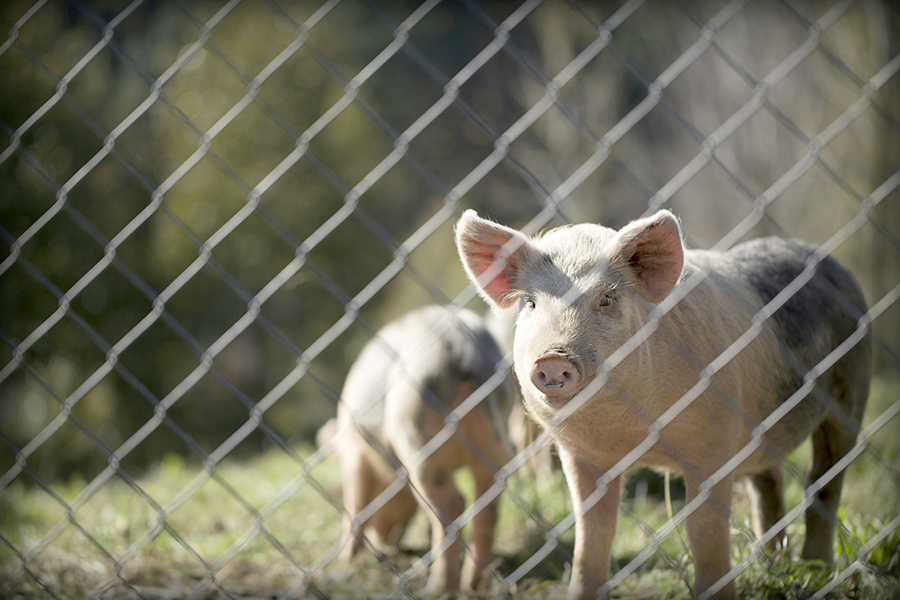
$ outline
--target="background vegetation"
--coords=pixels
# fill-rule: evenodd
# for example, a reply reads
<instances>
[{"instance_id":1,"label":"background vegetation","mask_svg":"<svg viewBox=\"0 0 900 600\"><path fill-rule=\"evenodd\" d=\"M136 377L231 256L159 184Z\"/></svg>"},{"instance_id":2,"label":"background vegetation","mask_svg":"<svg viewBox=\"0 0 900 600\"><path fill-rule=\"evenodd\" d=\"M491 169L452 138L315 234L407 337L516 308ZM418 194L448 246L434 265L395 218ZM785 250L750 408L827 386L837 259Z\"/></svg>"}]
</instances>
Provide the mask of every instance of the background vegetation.
<instances>
[{"instance_id":1,"label":"background vegetation","mask_svg":"<svg viewBox=\"0 0 900 600\"><path fill-rule=\"evenodd\" d=\"M257 208L211 250L210 259L166 301L160 319L141 330L158 296L194 264L207 241L247 204L251 191L296 148L300 136L345 95L345 85L392 42L396 28L418 3L338 1L233 119L252 82L297 37L298 27L321 8L320 2L245 0L225 12L217 2L11 1L0 6L1 30L16 32L0 45L0 435L0 523L13 548L27 548L67 515L57 497L70 502L109 467L109 454L153 421L156 403L182 391L179 386L203 362L203 355L246 311L249 302L294 259L303 244L344 205L345 195L393 150L396 138L442 97L445 84L492 41L496 26L519 8L519 2L442 1L410 30L407 43L360 87L353 103L311 139L306 154L262 194ZM546 83L598 38L598 29L622 4L546 0L511 31L509 43L460 87L456 102L413 139L404 157L363 194L355 211L308 252L305 263L261 306L259 318L216 354L207 371L166 411L163 424L118 460L115 476L75 512L113 557L147 531L156 503L164 506L203 471L202 462L246 422L252 408L290 374L304 352L344 317L346 304L390 265L396 249L443 208L446 195L493 151L496 139L545 95ZM822 2L757 0L746 5L714 35L716 44L665 88L662 101L612 146L610 158L565 199L551 225L594 220L616 228L643 213L656 194L702 151L701 143L756 94L756 85L801 45L830 7ZM821 34L820 45L766 96L766 105L715 149L714 158L665 202L683 219L689 244L709 248L753 209L753 202L806 154L809 142L866 93L864 85L900 52L900 17L894 5L874 0L855 3ZM190 546L212 561L253 523L239 501L219 488L233 487L255 507L296 477L316 429L331 415L346 370L374 329L413 306L456 299L467 285L452 246L452 217L410 252L408 263L360 308L358 318L310 361L309 370L266 411L259 427L217 463L221 481L206 481L169 522ZM647 97L650 84L703 35L701 29L727 2L647 0L614 30L611 43L559 92L559 102L510 145L508 155L461 198L456 214L469 207L506 224L523 226L545 206L547 197L595 152L597 141ZM820 152L818 163L768 206L765 218L746 236L789 235L822 244L859 212L863 199L896 172L900 159L900 78L893 76L871 96L875 103ZM865 540L897 515L898 477L895 418L855 467L844 521L847 540ZM873 210L869 221L834 252L859 278L872 305L900 282L900 196L895 189ZM306 565L337 541L337 514L315 489L303 485L276 514L284 517L270 529ZM872 420L900 398L900 304L894 303L874 322L879 397L867 417ZM69 576L109 572L109 561L73 526L37 557L73 567ZM133 564L136 580L164 588L169 565L199 565L164 531ZM535 547L520 544L530 528L509 518L501 552L511 565ZM273 564L271 543L255 538L261 557L233 562L269 585L282 581L252 565ZM540 489L531 501L551 524L566 515L565 499ZM758 562L758 583L770 590L797 582L788 566L771 582ZM896 538L872 572L896 578ZM328 568L335 591L359 585L359 578ZM619 547L621 557L647 543L636 529ZM58 590L74 586L65 573L35 562L34 570L60 578ZM122 14L110 42L91 55L110 21ZM337 495L334 466L326 461L321 484ZM296 585L297 572L281 554L285 586ZM218 19L201 48L193 47L212 18ZM130 341L111 364L108 351L122 339ZM103 269L107 246L115 238L115 258ZM12 547L0 543L1 556L15 566ZM45 439L40 433L61 417L64 424ZM116 141L109 154L99 154L112 131ZM136 480L154 501L137 500ZM144 111L159 79L161 96ZM58 312L60 297L69 292L67 311ZM31 452L18 473L17 452ZM160 198L150 217L133 221ZM116 237L132 222L140 224L126 237ZM212 129L208 151L196 154Z\"/></svg>"}]
</instances>

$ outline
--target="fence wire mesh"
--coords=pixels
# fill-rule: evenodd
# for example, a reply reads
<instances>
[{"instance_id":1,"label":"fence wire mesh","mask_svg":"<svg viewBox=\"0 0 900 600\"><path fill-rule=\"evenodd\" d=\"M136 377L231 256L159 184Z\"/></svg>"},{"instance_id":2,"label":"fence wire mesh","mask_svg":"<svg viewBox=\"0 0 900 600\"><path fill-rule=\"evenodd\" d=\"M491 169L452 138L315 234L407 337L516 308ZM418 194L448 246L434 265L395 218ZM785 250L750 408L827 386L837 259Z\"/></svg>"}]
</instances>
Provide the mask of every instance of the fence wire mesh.
<instances>
[{"instance_id":1,"label":"fence wire mesh","mask_svg":"<svg viewBox=\"0 0 900 600\"><path fill-rule=\"evenodd\" d=\"M460 268L451 237L461 210L471 207L531 234L552 226L589 220L617 227L665 207L680 215L689 246L722 250L763 234L804 238L818 246L803 271L758 312L751 328L708 365L682 351L699 376L697 384L658 419L647 421L647 438L598 480L582 510L604 500L612 480L637 466L665 429L763 329L765 322L812 278L823 259L835 255L858 277L871 306L852 335L818 365L810 365L782 408L752 427L753 437L672 514L647 509L648 490L659 478L640 470L623 504L609 589L623 597L669 584L642 580L657 567L672 573L688 595L693 574L678 528L761 443L763 434L815 390L816 379L871 332L875 345L875 385L857 445L822 477L809 482L802 454L783 463L798 502L759 539L738 510L733 518L734 567L713 591L737 579L743 595L795 586L796 572L768 552L768 542L803 530L797 520L831 479L849 468L845 494L857 509L836 515L841 561L805 595L830 598L861 577L896 598L900 484L896 435L900 384L900 93L900 11L895 3L781 1L580 3L575 1L378 3L369 1L93 2L9 2L0 10L9 36L0 46L1 234L0 395L1 595L16 597L418 597L429 567L497 497L505 503L484 591L488 597L564 597L576 517L565 493L558 507L544 499L565 484L560 473L526 468L551 444L546 433L521 445L507 465L490 465L494 481L450 525L448 535L432 550L424 520L410 530L416 551L393 554L365 539L363 558L348 566L338 556L352 540L333 453L354 442L345 430L312 447L314 433L341 405L341 385L352 360L383 324L415 305L434 303L485 312ZM478 456L480 440L466 439L458 424L510 376L503 361L491 377L444 417L445 428L406 465L371 435L366 450L392 464L397 476L352 522L355 528L406 488L412 472L446 441L458 438ZM560 428L607 380L611 370L655 334L663 317L706 277L701 270L660 303L642 329L604 361L596 378L554 418ZM410 349L441 337L454 320L450 315Z\"/></svg>"}]
</instances>

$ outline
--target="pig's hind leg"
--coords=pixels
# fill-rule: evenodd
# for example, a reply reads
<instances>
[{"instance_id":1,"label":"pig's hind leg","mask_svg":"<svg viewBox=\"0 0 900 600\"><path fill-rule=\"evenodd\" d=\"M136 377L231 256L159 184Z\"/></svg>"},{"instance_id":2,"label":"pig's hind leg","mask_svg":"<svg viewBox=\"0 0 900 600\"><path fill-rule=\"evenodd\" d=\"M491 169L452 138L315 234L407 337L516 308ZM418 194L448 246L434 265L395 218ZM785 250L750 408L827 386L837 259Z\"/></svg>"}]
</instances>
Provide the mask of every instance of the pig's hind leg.
<instances>
[{"instance_id":1,"label":"pig's hind leg","mask_svg":"<svg viewBox=\"0 0 900 600\"><path fill-rule=\"evenodd\" d=\"M818 380L823 389L814 390L814 394L829 407L828 415L812 435L813 462L809 477L809 485L821 485L815 500L805 513L806 537L801 556L808 560L820 560L829 565L833 564L833 539L845 470L841 470L828 481L820 481L855 446L869 393L871 349L870 340L866 339L850 349L834 367Z\"/></svg>"},{"instance_id":2,"label":"pig's hind leg","mask_svg":"<svg viewBox=\"0 0 900 600\"><path fill-rule=\"evenodd\" d=\"M468 464L473 474L475 482L475 504L494 487L496 472L511 460L510 451L499 438L495 430L496 424L491 421L489 409L482 405L473 410L461 424L469 439L479 447L468 456ZM484 569L490 564L498 514L500 494L490 499L472 519L473 526L467 554L462 572L462 590L467 591L475 591L482 579Z\"/></svg>"},{"instance_id":3,"label":"pig's hind leg","mask_svg":"<svg viewBox=\"0 0 900 600\"><path fill-rule=\"evenodd\" d=\"M806 560L821 560L827 565L833 564L833 539L845 471L843 469L827 482L818 483L823 486L815 494L815 500L805 512L806 536L801 556ZM813 453L813 463L809 478L810 485L816 485L855 445L858 428L848 427L837 419L828 417L812 435Z\"/></svg>"},{"instance_id":4,"label":"pig's hind leg","mask_svg":"<svg viewBox=\"0 0 900 600\"><path fill-rule=\"evenodd\" d=\"M749 483L747 490L751 499L754 529L758 539L763 538L786 513L783 491L783 473L780 465L776 465L765 470L748 477ZM767 548L773 552L782 549L785 545L785 530L782 530L767 543Z\"/></svg>"},{"instance_id":5,"label":"pig's hind leg","mask_svg":"<svg viewBox=\"0 0 900 600\"><path fill-rule=\"evenodd\" d=\"M453 480L453 469L443 460L440 450L411 472L412 483L420 492L419 500L427 514L431 529L431 543L432 561L425 593L429 594L446 590L455 590L459 588L461 561L461 550L458 538L441 551L440 546L450 541L445 539L450 531L449 526L463 513L465 502ZM455 536L461 532L456 529Z\"/></svg>"},{"instance_id":6,"label":"pig's hind leg","mask_svg":"<svg viewBox=\"0 0 900 600\"><path fill-rule=\"evenodd\" d=\"M417 465L419 452L443 426L443 418L435 411L426 409L418 420L416 411L409 412L405 420L387 415L386 428L400 462L409 468L409 475L416 499L426 512L431 530L431 562L428 581L425 590L426 595L446 590L453 591L459 588L461 564L461 547L457 538L443 548L450 524L463 513L465 501L453 481L453 474L459 463L458 442L452 438L439 447ZM402 390L395 390L395 396L389 405L395 407L401 404ZM417 427L409 426L409 422L416 423Z\"/></svg>"},{"instance_id":7,"label":"pig's hind leg","mask_svg":"<svg viewBox=\"0 0 900 600\"><path fill-rule=\"evenodd\" d=\"M374 514L369 524L374 533L378 545L383 549L395 550L399 548L399 544L404 532L418 505L408 487L404 487L395 495L386 501L383 507ZM379 494L390 485L391 481L380 487Z\"/></svg>"},{"instance_id":8,"label":"pig's hind leg","mask_svg":"<svg viewBox=\"0 0 900 600\"><path fill-rule=\"evenodd\" d=\"M354 527L354 521L374 496L373 492L376 486L377 478L375 470L356 445L349 445L341 457L341 468L345 514L345 530L350 536L349 542L343 551L343 558L348 561L359 553L363 546L363 530L366 523L357 523Z\"/></svg>"},{"instance_id":9,"label":"pig's hind leg","mask_svg":"<svg viewBox=\"0 0 900 600\"><path fill-rule=\"evenodd\" d=\"M350 532L351 538L344 550L344 558L348 560L360 552L363 546L363 533L365 533L380 551L392 551L398 548L400 539L417 506L409 488L405 487L390 498L377 500L381 504L365 522L357 523L356 534L353 534L353 521L374 502L395 480L396 474L386 463L376 465L371 461L380 459L366 455L366 451L358 446L346 451L342 461L342 472L346 517L345 530ZM361 439L358 444L366 444Z\"/></svg>"}]
</instances>

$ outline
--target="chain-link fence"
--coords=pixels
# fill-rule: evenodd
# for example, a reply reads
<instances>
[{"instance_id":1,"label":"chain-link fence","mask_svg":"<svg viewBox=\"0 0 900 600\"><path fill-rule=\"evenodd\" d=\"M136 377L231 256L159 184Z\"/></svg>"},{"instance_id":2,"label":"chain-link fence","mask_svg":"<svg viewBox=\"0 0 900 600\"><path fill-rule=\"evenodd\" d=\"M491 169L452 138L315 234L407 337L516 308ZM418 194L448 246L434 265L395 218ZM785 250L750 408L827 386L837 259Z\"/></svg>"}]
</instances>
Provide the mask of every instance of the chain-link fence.
<instances>
[{"instance_id":1,"label":"chain-link fence","mask_svg":"<svg viewBox=\"0 0 900 600\"><path fill-rule=\"evenodd\" d=\"M597 222L616 228L667 207L680 217L688 246L723 250L762 234L805 239L818 248L800 276L787 283L755 318L751 329L711 363L694 364L699 386L648 427L648 437L599 480L591 504L603 498L611 479L638 464L664 428L807 282L828 255L839 259L857 277L870 306L854 332L788 394L785 409L755 425L753 439L705 482L706 493L750 454L783 413L812 393L817 377L870 333L874 343L874 380L857 445L820 479L808 481L808 448L785 459L788 513L760 537L751 530L742 488L735 490L730 580L744 597L896 597L900 591L900 473L896 416L900 409L900 77L900 8L890 1L508 2L230 1L6 2L0 11L8 36L0 45L0 238L0 438L0 595L15 597L419 597L430 565L499 495L502 503L493 560L483 562L486 596L563 597L571 563L575 518L561 472L528 468L549 443L546 434L522 445L508 465L491 465L492 484L477 494L462 480L470 501L433 552L423 511L411 523L398 554L364 540L362 555L348 564L338 556L352 541L334 452L356 443L345 429L314 447L315 431L336 413L349 365L381 326L415 306L437 303L486 312L458 262L452 228L465 207L530 233L566 223ZM610 589L622 597L689 594L694 571L679 529L706 497L692 500L673 482L674 510L666 515L659 475L637 470L623 492ZM845 468L848 474L837 522L837 568L817 570L797 559L802 514L823 486ZM446 417L437 441L465 438L459 426L509 374L504 364ZM366 451L394 466L397 478L360 513L363 519L404 491L410 469L370 435ZM604 362L604 374L651 335L659 318L704 278L700 276L669 297L649 324ZM781 554L768 548L787 531L790 539ZM433 440L415 458L424 462L439 444ZM430 333L437 337L452 323L450 316ZM480 440L463 440L477 457Z\"/></svg>"}]
</instances>

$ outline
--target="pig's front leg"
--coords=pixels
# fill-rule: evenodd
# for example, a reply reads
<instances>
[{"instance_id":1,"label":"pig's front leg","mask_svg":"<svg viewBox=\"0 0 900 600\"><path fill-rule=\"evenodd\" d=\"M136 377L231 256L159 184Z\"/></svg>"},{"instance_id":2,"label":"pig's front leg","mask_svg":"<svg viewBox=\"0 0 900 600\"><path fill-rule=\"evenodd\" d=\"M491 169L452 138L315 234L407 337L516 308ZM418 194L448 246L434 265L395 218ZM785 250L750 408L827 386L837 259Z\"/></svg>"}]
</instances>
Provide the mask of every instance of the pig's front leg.
<instances>
[{"instance_id":1,"label":"pig's front leg","mask_svg":"<svg viewBox=\"0 0 900 600\"><path fill-rule=\"evenodd\" d=\"M585 463L583 459L561 446L559 452L562 465L569 485L576 517L576 534L571 581L568 592L568 600L584 600L597 598L602 586L609 578L611 548L615 532L619 499L620 479L616 478L610 483L607 492L597 502L583 510L582 506L597 489L597 480L601 474L597 469ZM602 598L608 598L608 590L602 590Z\"/></svg>"},{"instance_id":2,"label":"pig's front leg","mask_svg":"<svg viewBox=\"0 0 900 600\"><path fill-rule=\"evenodd\" d=\"M686 518L686 527L695 567L694 597L704 596L717 581L730 571L730 560L729 522L731 507L732 477L728 476L713 487L709 498ZM734 579L709 597L719 600L731 600L737 597ZM686 475L685 480L686 494L688 503L692 502L700 492L700 487L695 479Z\"/></svg>"}]
</instances>

